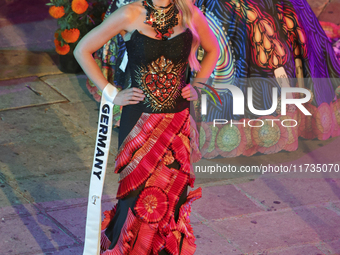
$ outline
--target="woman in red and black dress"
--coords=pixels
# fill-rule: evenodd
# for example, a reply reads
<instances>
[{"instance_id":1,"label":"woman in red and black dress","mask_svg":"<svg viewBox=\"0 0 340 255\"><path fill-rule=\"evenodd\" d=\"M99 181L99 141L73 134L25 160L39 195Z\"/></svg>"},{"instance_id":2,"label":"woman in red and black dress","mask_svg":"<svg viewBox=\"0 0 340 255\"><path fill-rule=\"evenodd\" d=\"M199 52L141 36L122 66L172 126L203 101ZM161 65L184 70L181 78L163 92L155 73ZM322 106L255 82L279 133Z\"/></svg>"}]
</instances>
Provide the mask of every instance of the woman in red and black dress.
<instances>
[{"instance_id":1,"label":"woman in red and black dress","mask_svg":"<svg viewBox=\"0 0 340 255\"><path fill-rule=\"evenodd\" d=\"M191 163L200 159L198 147L198 135L193 118L190 114L190 102L198 99L197 81L205 81L211 74L216 64L219 54L218 42L201 11L189 0L144 0L134 2L117 9L99 26L88 33L77 45L75 56L89 78L102 92L106 86L116 86L120 90L112 102L116 105L123 106L121 115L119 133L119 149L116 157L115 172L120 174L119 188L117 193L118 203L110 212L105 212L105 218L102 225L101 244L101 254L193 254L196 248L195 241L189 218L192 202L201 196L201 188L187 193L188 184L193 188L194 178ZM96 51L118 33L124 38L129 62L126 69L131 75L131 87L123 90L115 84L108 83L91 54ZM186 84L186 71L188 66L197 71L197 75L192 84ZM196 51L200 44L206 53L202 63L197 62Z\"/></svg>"}]
</instances>

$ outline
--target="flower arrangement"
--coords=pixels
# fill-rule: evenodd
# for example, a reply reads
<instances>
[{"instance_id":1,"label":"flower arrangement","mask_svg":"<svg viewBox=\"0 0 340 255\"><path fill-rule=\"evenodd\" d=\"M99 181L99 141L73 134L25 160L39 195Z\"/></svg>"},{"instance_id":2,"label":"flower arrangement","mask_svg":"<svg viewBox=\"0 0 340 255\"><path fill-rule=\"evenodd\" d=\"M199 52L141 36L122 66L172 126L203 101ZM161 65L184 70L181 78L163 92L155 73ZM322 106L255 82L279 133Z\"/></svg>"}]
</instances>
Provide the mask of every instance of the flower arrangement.
<instances>
[{"instance_id":1,"label":"flower arrangement","mask_svg":"<svg viewBox=\"0 0 340 255\"><path fill-rule=\"evenodd\" d=\"M49 13L52 17L58 20L58 28L54 35L54 41L57 53L61 55L65 55L73 51L78 41L90 30L101 23L104 18L105 14L111 0L51 0L46 4L50 6Z\"/></svg>"}]
</instances>

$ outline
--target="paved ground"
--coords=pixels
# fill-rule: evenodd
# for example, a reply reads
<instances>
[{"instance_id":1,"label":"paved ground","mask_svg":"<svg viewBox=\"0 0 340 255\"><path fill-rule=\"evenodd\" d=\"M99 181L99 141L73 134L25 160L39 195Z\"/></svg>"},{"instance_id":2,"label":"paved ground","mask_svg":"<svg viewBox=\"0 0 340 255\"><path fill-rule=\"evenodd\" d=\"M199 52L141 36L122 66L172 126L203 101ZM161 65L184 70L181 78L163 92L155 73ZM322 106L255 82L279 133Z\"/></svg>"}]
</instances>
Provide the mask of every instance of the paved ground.
<instances>
[{"instance_id":1,"label":"paved ground","mask_svg":"<svg viewBox=\"0 0 340 255\"><path fill-rule=\"evenodd\" d=\"M56 22L48 16L43 0L19 0L5 0L5 7L0 10L0 199L0 255L38 255L43 254L82 255L89 178L95 138L98 105L92 99L85 86L86 77L82 74L62 74L57 67L58 59L54 51L53 38ZM275 174L239 176L235 175L217 175L197 174L196 187L203 187L203 198L194 203L191 219L196 237L197 255L230 254L260 254L293 255L340 254L340 183L339 174L304 174L299 175ZM196 166L219 164L229 164L233 166L271 164L339 163L340 138L324 141L312 141L300 140L299 149L292 153L284 152L273 155L256 155L250 158L241 157L230 159L201 160ZM320 19L340 24L340 0L317 0L309 2ZM115 201L117 178L110 168L106 178L102 210L110 209ZM113 160L117 150L117 131L113 136L109 166L113 166ZM43 94L39 96L27 89L26 84Z\"/></svg>"}]
</instances>

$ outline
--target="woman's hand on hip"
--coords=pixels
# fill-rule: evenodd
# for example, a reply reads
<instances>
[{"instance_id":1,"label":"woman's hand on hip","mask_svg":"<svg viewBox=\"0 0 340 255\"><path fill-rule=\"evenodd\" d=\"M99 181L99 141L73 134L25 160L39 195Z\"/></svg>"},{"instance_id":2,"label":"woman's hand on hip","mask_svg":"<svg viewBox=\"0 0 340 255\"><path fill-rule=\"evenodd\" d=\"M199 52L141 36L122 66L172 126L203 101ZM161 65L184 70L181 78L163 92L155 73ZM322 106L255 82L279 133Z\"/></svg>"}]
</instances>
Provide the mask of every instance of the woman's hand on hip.
<instances>
[{"instance_id":1,"label":"woman's hand on hip","mask_svg":"<svg viewBox=\"0 0 340 255\"><path fill-rule=\"evenodd\" d=\"M181 90L181 94L183 98L188 100L189 101L194 101L198 99L198 95L196 91L190 83L188 84Z\"/></svg>"},{"instance_id":2,"label":"woman's hand on hip","mask_svg":"<svg viewBox=\"0 0 340 255\"><path fill-rule=\"evenodd\" d=\"M123 105L136 104L143 100L144 100L145 96L142 90L138 88L134 87L131 88L122 90L119 92L117 94L113 101L114 104L117 105Z\"/></svg>"}]
</instances>

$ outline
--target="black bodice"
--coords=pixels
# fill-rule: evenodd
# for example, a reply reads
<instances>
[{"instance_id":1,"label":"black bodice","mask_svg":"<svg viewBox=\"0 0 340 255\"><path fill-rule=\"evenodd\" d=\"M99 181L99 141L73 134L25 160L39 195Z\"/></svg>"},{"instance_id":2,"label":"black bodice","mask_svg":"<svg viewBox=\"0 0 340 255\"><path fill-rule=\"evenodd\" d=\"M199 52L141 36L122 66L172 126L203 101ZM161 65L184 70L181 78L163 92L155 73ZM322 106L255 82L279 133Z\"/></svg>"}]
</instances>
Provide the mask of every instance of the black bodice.
<instances>
[{"instance_id":1,"label":"black bodice","mask_svg":"<svg viewBox=\"0 0 340 255\"><path fill-rule=\"evenodd\" d=\"M131 33L130 39L125 42L128 55L128 66L131 76L131 86L141 88L146 96L144 100L137 104L133 104L125 106L133 108L143 112L156 113L165 113L178 112L190 107L190 102L181 96L181 89L186 86L186 81L185 72L188 66L188 58L190 53L192 41L192 33L188 27L185 31L165 41L152 38L141 33L137 30Z\"/></svg>"}]
</instances>

